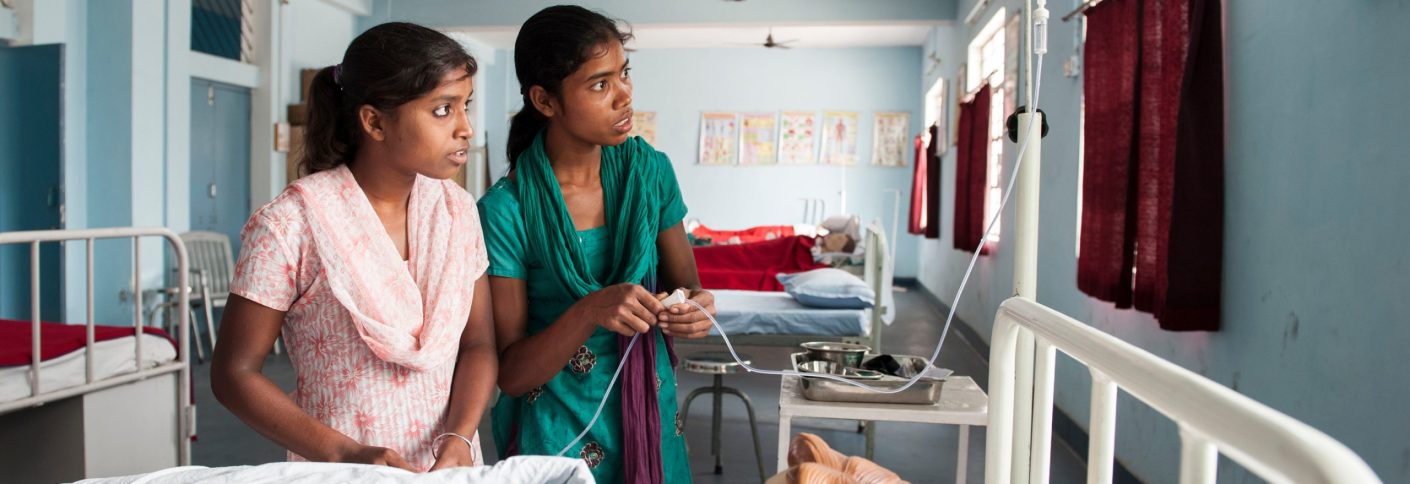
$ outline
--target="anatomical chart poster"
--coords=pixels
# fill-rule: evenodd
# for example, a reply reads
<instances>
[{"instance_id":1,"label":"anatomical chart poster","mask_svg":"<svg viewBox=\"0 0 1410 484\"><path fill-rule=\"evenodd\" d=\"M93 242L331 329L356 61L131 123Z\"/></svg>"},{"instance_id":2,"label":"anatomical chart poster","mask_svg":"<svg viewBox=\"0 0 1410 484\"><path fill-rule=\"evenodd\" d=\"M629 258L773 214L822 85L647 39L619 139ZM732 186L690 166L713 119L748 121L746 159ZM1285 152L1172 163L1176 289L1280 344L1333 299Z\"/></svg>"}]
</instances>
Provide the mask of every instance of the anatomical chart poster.
<instances>
[{"instance_id":1,"label":"anatomical chart poster","mask_svg":"<svg viewBox=\"0 0 1410 484\"><path fill-rule=\"evenodd\" d=\"M777 164L777 118L775 113L744 113L740 115L742 131L741 138L740 165L752 166L757 165L772 165Z\"/></svg>"},{"instance_id":2,"label":"anatomical chart poster","mask_svg":"<svg viewBox=\"0 0 1410 484\"><path fill-rule=\"evenodd\" d=\"M909 123L909 113L903 112L882 112L875 114L873 142L872 164L889 167L907 167L906 154L909 143L908 135Z\"/></svg>"},{"instance_id":3,"label":"anatomical chart poster","mask_svg":"<svg viewBox=\"0 0 1410 484\"><path fill-rule=\"evenodd\" d=\"M779 119L779 163L784 164L816 164L816 137L818 117L814 112L782 112Z\"/></svg>"},{"instance_id":4,"label":"anatomical chart poster","mask_svg":"<svg viewBox=\"0 0 1410 484\"><path fill-rule=\"evenodd\" d=\"M732 165L736 163L738 146L738 117L735 113L713 112L703 112L701 116L701 126L699 154L699 165Z\"/></svg>"},{"instance_id":5,"label":"anatomical chart poster","mask_svg":"<svg viewBox=\"0 0 1410 484\"><path fill-rule=\"evenodd\" d=\"M859 114L855 112L825 112L821 131L823 135L822 152L822 163L830 165L852 165L856 163L857 157L857 143Z\"/></svg>"}]
</instances>

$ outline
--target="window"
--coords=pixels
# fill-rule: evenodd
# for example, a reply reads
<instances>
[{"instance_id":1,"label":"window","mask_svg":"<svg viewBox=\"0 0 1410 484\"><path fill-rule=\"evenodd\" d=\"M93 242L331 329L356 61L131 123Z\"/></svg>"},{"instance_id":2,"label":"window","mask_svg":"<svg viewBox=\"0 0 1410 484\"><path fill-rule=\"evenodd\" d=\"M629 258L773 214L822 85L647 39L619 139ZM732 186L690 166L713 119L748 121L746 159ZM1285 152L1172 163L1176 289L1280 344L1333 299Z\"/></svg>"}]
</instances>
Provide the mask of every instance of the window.
<instances>
[{"instance_id":1,"label":"window","mask_svg":"<svg viewBox=\"0 0 1410 484\"><path fill-rule=\"evenodd\" d=\"M1000 232L1000 222L994 219L1002 199L1002 170L1004 127L1004 113L1008 111L1005 100L1006 65L1006 34L1004 26L1007 10L1000 8L971 43L968 50L969 69L966 82L966 92L972 92L987 82L991 90L994 103L990 109L987 181L988 190L986 197L983 223L987 226L992 220L994 224L987 240L990 244L998 243Z\"/></svg>"},{"instance_id":2,"label":"window","mask_svg":"<svg viewBox=\"0 0 1410 484\"><path fill-rule=\"evenodd\" d=\"M1078 167L1076 199L1077 201L1075 230L1074 235L1076 239L1074 257L1080 257L1081 251L1081 236L1083 205L1083 193L1085 162L1085 97L1079 104L1079 109L1077 163ZM1081 66L1079 59L1083 59L1082 50L1086 40L1087 24L1085 15L1080 15L1075 19L1079 23L1077 45L1077 51L1074 58L1078 60L1075 66ZM1078 96L1085 96L1085 88L1079 87ZM1076 74L1067 77L1075 77L1080 76L1080 70L1075 70Z\"/></svg>"},{"instance_id":3,"label":"window","mask_svg":"<svg viewBox=\"0 0 1410 484\"><path fill-rule=\"evenodd\" d=\"M191 50L246 63L252 62L251 57L253 35L251 17L253 13L253 6L249 0L192 0L191 34Z\"/></svg>"}]
</instances>

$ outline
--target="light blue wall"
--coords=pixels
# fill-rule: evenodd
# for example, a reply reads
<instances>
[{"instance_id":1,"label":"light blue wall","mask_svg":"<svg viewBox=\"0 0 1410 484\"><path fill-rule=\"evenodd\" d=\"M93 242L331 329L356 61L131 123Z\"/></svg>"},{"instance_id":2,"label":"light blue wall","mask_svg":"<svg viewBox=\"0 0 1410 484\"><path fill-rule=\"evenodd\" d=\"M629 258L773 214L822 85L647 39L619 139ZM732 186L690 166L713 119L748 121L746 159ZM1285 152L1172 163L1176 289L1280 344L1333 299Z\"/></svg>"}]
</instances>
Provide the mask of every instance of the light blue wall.
<instances>
[{"instance_id":1,"label":"light blue wall","mask_svg":"<svg viewBox=\"0 0 1410 484\"><path fill-rule=\"evenodd\" d=\"M285 104L300 103L300 69L319 68L340 63L345 50L355 36L364 30L358 26L357 16L322 1L291 2L285 9L285 40L289 55L287 59L282 97Z\"/></svg>"},{"instance_id":2,"label":"light blue wall","mask_svg":"<svg viewBox=\"0 0 1410 484\"><path fill-rule=\"evenodd\" d=\"M704 23L815 22L918 21L955 19L955 0L889 0L885 1L847 0L780 0L733 2L718 0L602 0L586 2L564 2L555 0L479 1L449 0L374 0L372 15L361 19L363 31L373 25L392 20L405 20L438 27L520 25L534 13L546 7L564 3L579 4L634 23L655 23L659 24Z\"/></svg>"},{"instance_id":3,"label":"light blue wall","mask_svg":"<svg viewBox=\"0 0 1410 484\"><path fill-rule=\"evenodd\" d=\"M119 227L133 225L131 156L133 141L131 102L133 89L133 7L128 2L90 2L87 9L87 71L94 74L88 79L86 123L88 157L85 161L87 180L87 227ZM118 292L131 287L132 245L125 241L100 241L95 246L95 320L105 324L120 324L131 321L131 304L118 304ZM83 292L71 296L83 298ZM149 175L160 178L160 172ZM83 313L68 315L72 318Z\"/></svg>"},{"instance_id":4,"label":"light blue wall","mask_svg":"<svg viewBox=\"0 0 1410 484\"><path fill-rule=\"evenodd\" d=\"M801 223L803 212L802 198L824 198L830 214L840 210L839 191L846 185L848 212L861 215L864 221L879 219L890 229L895 196L881 191L887 188L900 190L900 224L906 223L912 168L871 167L872 115L879 111L902 111L911 113L911 133L919 133L923 120L921 101L921 48L900 48L809 49L771 50L749 48L731 49L647 49L632 53L635 110L657 112L658 136L655 146L672 158L691 216L714 228L743 228L756 225ZM828 166L721 167L696 165L701 111L733 111L856 111L861 113L858 164L847 168ZM488 112L486 127L491 130L492 174L497 178L506 171L504 141L507 131L502 124L511 110L518 110L522 104L512 60L503 58L488 74L494 79L505 73L509 77L492 88L507 109ZM900 277L916 276L916 239L901 229L898 233L896 274Z\"/></svg>"},{"instance_id":5,"label":"light blue wall","mask_svg":"<svg viewBox=\"0 0 1410 484\"><path fill-rule=\"evenodd\" d=\"M70 14L87 16L86 32L67 40L69 50L82 48L86 66L65 76L84 76L86 86L84 112L71 112L85 123L86 147L80 157L66 156L66 166L75 168L72 177L84 176L86 213L82 225L71 223L67 227L160 227L168 225L168 161L184 163L185 154L171 155L167 142L168 71L167 4L156 0L140 0L129 2L92 2ZM132 299L119 297L120 292L132 289L133 246L127 240L110 240L96 242L94 298L96 321L103 324L122 324L133 320ZM142 261L140 278L143 289L163 286L169 273L164 264L169 250L163 240L145 237L140 243ZM81 306L70 304L66 320L82 322ZM81 288L70 284L69 302L84 300ZM70 251L68 273L73 275L82 258Z\"/></svg>"},{"instance_id":6,"label":"light blue wall","mask_svg":"<svg viewBox=\"0 0 1410 484\"><path fill-rule=\"evenodd\" d=\"M496 48L494 61L492 65L487 62L480 62L481 70L475 78L476 99L485 105L485 119L482 125L475 127L480 136L484 136L488 145L491 183L506 174L508 168L506 150L506 142L508 131L509 112L520 108L522 104L518 83L514 71L512 52Z\"/></svg>"},{"instance_id":7,"label":"light blue wall","mask_svg":"<svg viewBox=\"0 0 1410 484\"><path fill-rule=\"evenodd\" d=\"M1407 325L1410 257L1402 248L1410 227L1397 222L1410 207L1403 194L1410 167L1404 162L1410 139L1403 135L1410 98L1403 87L1410 70L1399 49L1410 44L1410 32L1400 27L1410 20L1410 6L1400 2L1351 2L1329 7L1321 2L1227 1L1227 99L1226 198L1223 330L1213 333L1184 334L1161 331L1148 315L1118 310L1083 295L1075 288L1079 103L1082 81L1061 77L1061 60L1073 52L1075 23L1052 23L1050 54L1043 77L1042 108L1051 116L1052 132L1044 142L1038 300L1321 429L1362 455L1387 483L1410 481L1410 415L1397 409L1410 395L1399 361L1410 335ZM1175 425L1124 395L1118 408L1118 458L1148 482L1175 482L1178 448ZM994 256L983 258L959 311L987 339L998 304L1011 292L1012 244L1007 238ZM948 238L922 246L922 281L944 301L950 302L963 267ZM1087 426L1090 380L1085 371L1063 356L1057 373L1057 406ZM1221 465L1220 482L1253 482L1246 472L1226 460ZM953 189L953 160L946 159L946 191ZM962 27L957 40L967 44L970 33ZM974 1L961 1L960 12L968 12ZM999 1L998 6L1018 7L1019 1ZM1071 5L1049 5L1057 15Z\"/></svg>"}]
</instances>

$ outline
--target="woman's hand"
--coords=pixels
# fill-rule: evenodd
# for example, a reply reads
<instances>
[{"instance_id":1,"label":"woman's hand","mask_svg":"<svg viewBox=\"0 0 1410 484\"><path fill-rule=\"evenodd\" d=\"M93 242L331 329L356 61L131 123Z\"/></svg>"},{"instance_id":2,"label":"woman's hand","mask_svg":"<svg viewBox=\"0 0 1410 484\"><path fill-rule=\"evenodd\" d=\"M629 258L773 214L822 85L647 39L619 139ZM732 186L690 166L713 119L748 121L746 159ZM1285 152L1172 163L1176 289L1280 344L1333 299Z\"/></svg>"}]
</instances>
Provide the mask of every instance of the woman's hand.
<instances>
[{"instance_id":1,"label":"woman's hand","mask_svg":"<svg viewBox=\"0 0 1410 484\"><path fill-rule=\"evenodd\" d=\"M391 449L383 447L368 446L359 444L339 453L333 461L337 462L358 463L389 466L414 472L418 470L409 465L398 453Z\"/></svg>"},{"instance_id":2,"label":"woman's hand","mask_svg":"<svg viewBox=\"0 0 1410 484\"><path fill-rule=\"evenodd\" d=\"M652 325L657 319L657 315L666 310L659 300L640 285L623 283L607 287L586 296L574 307L582 311L582 319L624 336L631 336L649 331Z\"/></svg>"},{"instance_id":3,"label":"woman's hand","mask_svg":"<svg viewBox=\"0 0 1410 484\"><path fill-rule=\"evenodd\" d=\"M436 455L439 456L429 471L435 471L448 468L461 467L468 467L480 465L481 463L475 461L473 450L463 441L458 438L444 438L439 444Z\"/></svg>"},{"instance_id":4,"label":"woman's hand","mask_svg":"<svg viewBox=\"0 0 1410 484\"><path fill-rule=\"evenodd\" d=\"M694 304L683 303L674 305L659 313L656 322L666 335L690 339L698 339L707 336L711 327L711 323L705 312L701 312ZM715 299L711 292L701 289L689 290L689 299L705 309L712 318L716 314ZM664 298L668 295L662 294L659 298Z\"/></svg>"}]
</instances>

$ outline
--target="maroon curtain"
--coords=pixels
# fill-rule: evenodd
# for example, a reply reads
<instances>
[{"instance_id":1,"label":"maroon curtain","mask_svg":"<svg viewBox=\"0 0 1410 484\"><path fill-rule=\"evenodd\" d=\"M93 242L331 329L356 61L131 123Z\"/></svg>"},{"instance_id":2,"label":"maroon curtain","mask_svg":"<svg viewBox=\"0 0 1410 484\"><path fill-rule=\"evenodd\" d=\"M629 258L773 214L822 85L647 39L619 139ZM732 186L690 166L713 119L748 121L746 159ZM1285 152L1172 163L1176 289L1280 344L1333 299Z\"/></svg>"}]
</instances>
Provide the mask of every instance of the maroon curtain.
<instances>
[{"instance_id":1,"label":"maroon curtain","mask_svg":"<svg viewBox=\"0 0 1410 484\"><path fill-rule=\"evenodd\" d=\"M1147 0L1146 32L1158 24L1159 40L1145 45L1143 52L1161 51L1162 71L1175 80L1161 79L1162 97L1168 104L1159 111L1167 123L1160 126L1160 153L1153 155L1160 162L1156 230L1139 233L1136 284L1134 289L1135 307L1153 312L1163 329L1179 331L1219 330L1222 281L1224 155L1223 50L1220 4L1219 0ZM1145 246L1153 247L1149 262L1140 254Z\"/></svg>"},{"instance_id":2,"label":"maroon curtain","mask_svg":"<svg viewBox=\"0 0 1410 484\"><path fill-rule=\"evenodd\" d=\"M973 100L961 107L959 158L956 163L955 215L954 230L955 234L954 245L957 250L973 251L979 244L983 235L985 221L985 201L988 188L987 178L991 95L991 88L986 84L979 89ZM989 252L986 247L981 249L981 253Z\"/></svg>"},{"instance_id":3,"label":"maroon curtain","mask_svg":"<svg viewBox=\"0 0 1410 484\"><path fill-rule=\"evenodd\" d=\"M963 197L970 175L969 155L972 148L972 140L968 133L974 123L974 100L960 103L956 139L955 185L954 196L953 227L953 248L961 250L973 250L974 245L969 245L967 249L964 243L969 240L968 229L969 225L968 220L969 215L967 198Z\"/></svg>"},{"instance_id":4,"label":"maroon curtain","mask_svg":"<svg viewBox=\"0 0 1410 484\"><path fill-rule=\"evenodd\" d=\"M1087 116L1082 251L1079 261L1079 288L1095 297L1153 313L1165 330L1217 330L1219 326L1223 225L1223 109L1222 34L1218 0L1127 0L1103 2L1089 11L1086 81ZM1128 86L1134 92L1135 104L1123 97Z\"/></svg>"},{"instance_id":5,"label":"maroon curtain","mask_svg":"<svg viewBox=\"0 0 1410 484\"><path fill-rule=\"evenodd\" d=\"M913 172L912 189L909 206L908 233L917 235L924 234L926 230L927 189L928 179L927 163L928 159L924 152L925 148L922 136L917 135L914 140L915 166Z\"/></svg>"},{"instance_id":6,"label":"maroon curtain","mask_svg":"<svg viewBox=\"0 0 1410 484\"><path fill-rule=\"evenodd\" d=\"M931 239L936 239L940 237L941 220L940 211L941 189L941 159L935 146L939 141L939 129L935 124L929 128L930 142L924 151L924 155L927 160L926 167L926 220L924 221L925 237Z\"/></svg>"},{"instance_id":7,"label":"maroon curtain","mask_svg":"<svg viewBox=\"0 0 1410 484\"><path fill-rule=\"evenodd\" d=\"M1139 53L1139 2L1135 0L1114 0L1101 2L1087 11L1087 35L1084 47L1084 107L1085 111L1083 189L1078 278L1078 289L1098 299L1115 303L1118 308L1130 308L1135 224L1134 197L1130 187L1136 174L1132 169L1136 117L1135 106Z\"/></svg>"}]
</instances>

